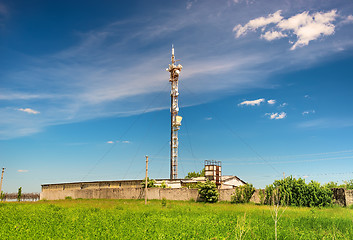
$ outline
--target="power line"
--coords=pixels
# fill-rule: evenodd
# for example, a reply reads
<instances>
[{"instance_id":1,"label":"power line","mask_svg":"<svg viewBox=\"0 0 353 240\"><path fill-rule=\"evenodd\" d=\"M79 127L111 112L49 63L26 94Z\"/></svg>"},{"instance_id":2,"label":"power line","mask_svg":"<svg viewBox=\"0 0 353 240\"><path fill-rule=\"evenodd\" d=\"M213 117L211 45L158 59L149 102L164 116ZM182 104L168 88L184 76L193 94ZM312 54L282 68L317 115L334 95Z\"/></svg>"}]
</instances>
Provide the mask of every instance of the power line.
<instances>
[{"instance_id":1,"label":"power line","mask_svg":"<svg viewBox=\"0 0 353 240\"><path fill-rule=\"evenodd\" d=\"M347 156L345 157L325 158L316 159L312 159L292 161L286 161L268 162L271 164L280 164L293 163L297 163L314 162L327 161L336 160L349 159L353 159L353 156ZM226 162L222 164L225 165L261 165L266 163L260 162L248 162L238 163L226 163Z\"/></svg>"}]
</instances>

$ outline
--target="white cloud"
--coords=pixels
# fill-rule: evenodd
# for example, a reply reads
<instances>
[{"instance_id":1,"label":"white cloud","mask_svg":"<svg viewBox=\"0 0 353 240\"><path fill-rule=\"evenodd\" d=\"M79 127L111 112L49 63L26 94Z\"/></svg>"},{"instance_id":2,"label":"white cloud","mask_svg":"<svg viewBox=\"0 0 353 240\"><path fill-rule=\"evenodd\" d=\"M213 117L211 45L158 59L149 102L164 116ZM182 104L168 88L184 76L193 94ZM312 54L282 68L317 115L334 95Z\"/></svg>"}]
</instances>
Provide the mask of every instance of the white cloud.
<instances>
[{"instance_id":1,"label":"white cloud","mask_svg":"<svg viewBox=\"0 0 353 240\"><path fill-rule=\"evenodd\" d=\"M270 119L276 119L274 120L283 119L285 118L287 114L284 112L280 112L282 113L267 113L264 115L268 115Z\"/></svg>"},{"instance_id":2,"label":"white cloud","mask_svg":"<svg viewBox=\"0 0 353 240\"><path fill-rule=\"evenodd\" d=\"M281 107L286 107L288 104L287 103L283 103L278 106L280 107L283 108Z\"/></svg>"},{"instance_id":3,"label":"white cloud","mask_svg":"<svg viewBox=\"0 0 353 240\"><path fill-rule=\"evenodd\" d=\"M259 98L261 99L258 99L250 101L244 101L238 104L238 106L244 106L242 105L250 106L248 105L252 106L259 105L266 100L263 98Z\"/></svg>"},{"instance_id":4,"label":"white cloud","mask_svg":"<svg viewBox=\"0 0 353 240\"><path fill-rule=\"evenodd\" d=\"M353 15L350 15L345 18L344 19L341 23L342 24L348 24L353 23Z\"/></svg>"},{"instance_id":5,"label":"white cloud","mask_svg":"<svg viewBox=\"0 0 353 240\"><path fill-rule=\"evenodd\" d=\"M208 121L214 119L211 117L207 117L204 119Z\"/></svg>"},{"instance_id":6,"label":"white cloud","mask_svg":"<svg viewBox=\"0 0 353 240\"><path fill-rule=\"evenodd\" d=\"M115 143L112 141L107 141L106 143L111 144Z\"/></svg>"},{"instance_id":7,"label":"white cloud","mask_svg":"<svg viewBox=\"0 0 353 240\"><path fill-rule=\"evenodd\" d=\"M192 5L191 11L186 11L183 4L162 18L149 17L127 18L123 21L111 23L99 28L89 29L85 32L76 32L75 38L80 36L82 40L74 41L78 45L72 45L60 52L38 56L18 56L18 62L1 82L0 99L5 100L3 106L28 106L43 113L39 118L29 114L20 114L12 109L0 108L0 140L30 135L41 131L49 126L70 123L111 116L119 117L145 113L169 108L167 94L163 97L169 90L168 75L163 69L168 66L170 55L170 43L153 44L156 40L165 39L172 34L190 30L190 34L184 36L176 47L176 54L183 66L181 82L190 91L180 91L187 106L208 102L225 94L236 94L248 89L268 87L267 77L271 74L280 71L290 71L294 68L305 68L329 58L338 47L350 49L353 44L346 27L347 34L342 34L335 45L317 45L287 55L281 46L273 48L260 48L251 41L238 41L228 42L229 32L224 31L224 26L231 30L238 23L246 23L251 19L261 16L265 17L249 23L249 30L255 29L265 35L267 31L276 31L293 37L288 30L276 29L276 23L264 24L270 22L277 22L286 11L286 1L270 2L252 1L257 10L242 14L250 8L241 0L236 6L232 3L232 8L227 8L215 1L200 1ZM283 8L282 14L277 14L277 18L269 16L265 9L274 9L272 13ZM155 101L148 107L146 100L158 95L162 97L161 101ZM206 99L200 95L206 92L210 93ZM195 101L191 94L198 95L199 100ZM196 44L200 44L199 48L192 48ZM207 33L207 39L200 32ZM295 16L298 12L284 17ZM211 47L216 41L219 45ZM179 24L174 24L177 17ZM204 91L199 91L201 84ZM200 62L201 55L205 60ZM278 43L286 42L279 39ZM261 4L267 4L262 9ZM152 50L149 46L156 46ZM255 13L259 15L249 15ZM244 20L244 16L249 18Z\"/></svg>"},{"instance_id":8,"label":"white cloud","mask_svg":"<svg viewBox=\"0 0 353 240\"><path fill-rule=\"evenodd\" d=\"M250 20L248 23L243 26L239 24L233 28L233 30L235 33L236 38L238 38L243 35L246 35L249 30L251 30L253 31L257 29L258 28L264 27L268 25L273 23L277 23L281 21L283 17L281 15L281 10L278 10L278 11L272 14L270 14L266 17L261 17Z\"/></svg>"},{"instance_id":9,"label":"white cloud","mask_svg":"<svg viewBox=\"0 0 353 240\"><path fill-rule=\"evenodd\" d=\"M266 33L261 35L261 38L268 40L266 41L271 41L273 40L282 38L287 37L287 35L281 32L275 31L267 31Z\"/></svg>"},{"instance_id":10,"label":"white cloud","mask_svg":"<svg viewBox=\"0 0 353 240\"><path fill-rule=\"evenodd\" d=\"M315 110L308 110L310 111L306 111L302 112L302 115L314 114L315 112Z\"/></svg>"},{"instance_id":11,"label":"white cloud","mask_svg":"<svg viewBox=\"0 0 353 240\"><path fill-rule=\"evenodd\" d=\"M335 26L331 23L336 19L337 15L337 10L332 10L326 13L318 12L308 16L308 12L304 12L304 17L300 17L296 25L292 23L287 23L284 21L288 21L291 19L285 20L278 24L279 27L285 30L293 30L295 35L297 36L297 40L291 48L293 51L296 47L300 47L308 45L310 41L315 40L324 35L328 36L333 34L335 30ZM299 15L295 15L294 18Z\"/></svg>"},{"instance_id":12,"label":"white cloud","mask_svg":"<svg viewBox=\"0 0 353 240\"><path fill-rule=\"evenodd\" d=\"M29 170L24 170L20 169L16 171L22 173L29 172Z\"/></svg>"},{"instance_id":13,"label":"white cloud","mask_svg":"<svg viewBox=\"0 0 353 240\"><path fill-rule=\"evenodd\" d=\"M29 114L38 114L41 112L32 109L30 108L20 108L16 110L20 111L25 112Z\"/></svg>"},{"instance_id":14,"label":"white cloud","mask_svg":"<svg viewBox=\"0 0 353 240\"><path fill-rule=\"evenodd\" d=\"M276 24L275 30L267 31L259 37L268 41L291 36L285 33L287 32L296 37L296 41L288 41L292 44L291 51L299 47L307 46L309 42L317 39L322 36L328 36L334 34L335 30L335 26L333 23L338 16L336 8L332 10L327 12L316 12L311 14L307 11L302 12L287 19L283 19L281 15L281 10L278 11L265 17L261 17L251 20L243 26L239 24L233 28L237 38L243 35L246 35L249 30L255 31L257 29L261 27L264 32L268 24ZM353 16L348 16L344 21L353 21Z\"/></svg>"},{"instance_id":15,"label":"white cloud","mask_svg":"<svg viewBox=\"0 0 353 240\"><path fill-rule=\"evenodd\" d=\"M272 100L268 100L267 103L271 105L275 104L276 102L276 100L270 99Z\"/></svg>"},{"instance_id":16,"label":"white cloud","mask_svg":"<svg viewBox=\"0 0 353 240\"><path fill-rule=\"evenodd\" d=\"M130 144L131 142L127 140L121 142L125 144Z\"/></svg>"}]
</instances>

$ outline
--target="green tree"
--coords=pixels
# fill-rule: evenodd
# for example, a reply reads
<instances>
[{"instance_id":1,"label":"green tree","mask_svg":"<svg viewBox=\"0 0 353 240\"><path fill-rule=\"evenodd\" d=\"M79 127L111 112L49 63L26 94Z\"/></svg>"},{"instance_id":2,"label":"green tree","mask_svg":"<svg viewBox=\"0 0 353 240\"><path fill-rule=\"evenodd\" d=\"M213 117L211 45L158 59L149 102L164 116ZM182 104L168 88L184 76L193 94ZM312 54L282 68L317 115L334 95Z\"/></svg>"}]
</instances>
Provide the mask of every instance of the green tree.
<instances>
[{"instance_id":1,"label":"green tree","mask_svg":"<svg viewBox=\"0 0 353 240\"><path fill-rule=\"evenodd\" d=\"M186 180L187 179L189 179L197 177L204 177L205 175L205 170L204 168L199 172L194 172L196 171L192 172L189 172L186 177L185 175Z\"/></svg>"},{"instance_id":2,"label":"green tree","mask_svg":"<svg viewBox=\"0 0 353 240\"><path fill-rule=\"evenodd\" d=\"M278 204L277 202L273 202L273 193L275 189L278 193L277 201L282 205L303 206L309 207L316 206L326 206L331 205L333 197L333 193L328 187L322 186L318 182L312 181L308 184L306 184L304 179L296 179L291 176L284 179L279 180L275 180L273 184L266 186L265 191L265 204Z\"/></svg>"},{"instance_id":3,"label":"green tree","mask_svg":"<svg viewBox=\"0 0 353 240\"><path fill-rule=\"evenodd\" d=\"M352 190L353 188L353 179L352 179L348 181L344 181L344 186L343 187L348 190Z\"/></svg>"},{"instance_id":4,"label":"green tree","mask_svg":"<svg viewBox=\"0 0 353 240\"><path fill-rule=\"evenodd\" d=\"M323 186L330 189L334 188L338 188L339 187L337 182L333 182L333 181L327 183Z\"/></svg>"},{"instance_id":5,"label":"green tree","mask_svg":"<svg viewBox=\"0 0 353 240\"><path fill-rule=\"evenodd\" d=\"M217 188L215 183L208 180L206 182L198 184L198 190L200 197L206 201L206 202L213 203L218 201L219 195Z\"/></svg>"},{"instance_id":6,"label":"green tree","mask_svg":"<svg viewBox=\"0 0 353 240\"><path fill-rule=\"evenodd\" d=\"M246 184L241 186L240 186L235 189L235 193L231 196L231 202L234 203L248 203L250 200L252 196L255 191L255 189L252 184Z\"/></svg>"},{"instance_id":7,"label":"green tree","mask_svg":"<svg viewBox=\"0 0 353 240\"><path fill-rule=\"evenodd\" d=\"M155 180L147 178L147 188L150 188L155 187ZM142 187L145 188L145 178L141 183Z\"/></svg>"}]
</instances>

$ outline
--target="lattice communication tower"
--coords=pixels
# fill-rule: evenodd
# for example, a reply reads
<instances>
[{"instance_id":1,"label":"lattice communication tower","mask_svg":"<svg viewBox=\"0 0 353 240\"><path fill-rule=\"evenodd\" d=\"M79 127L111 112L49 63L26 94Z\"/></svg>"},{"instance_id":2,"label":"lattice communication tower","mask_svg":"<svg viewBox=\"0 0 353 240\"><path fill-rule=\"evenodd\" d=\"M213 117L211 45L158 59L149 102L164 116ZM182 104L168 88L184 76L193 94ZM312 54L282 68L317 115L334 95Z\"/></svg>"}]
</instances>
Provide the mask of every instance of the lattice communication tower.
<instances>
[{"instance_id":1,"label":"lattice communication tower","mask_svg":"<svg viewBox=\"0 0 353 240\"><path fill-rule=\"evenodd\" d=\"M178 130L180 129L182 117L178 115L179 110L178 101L178 96L179 94L178 89L178 85L179 75L181 71L182 67L180 64L176 65L176 61L174 55L174 48L172 45L172 52L171 63L167 69L170 73L170 77L169 81L171 84L171 109L170 107L171 115L171 130L170 153L170 179L177 179L178 175Z\"/></svg>"}]
</instances>

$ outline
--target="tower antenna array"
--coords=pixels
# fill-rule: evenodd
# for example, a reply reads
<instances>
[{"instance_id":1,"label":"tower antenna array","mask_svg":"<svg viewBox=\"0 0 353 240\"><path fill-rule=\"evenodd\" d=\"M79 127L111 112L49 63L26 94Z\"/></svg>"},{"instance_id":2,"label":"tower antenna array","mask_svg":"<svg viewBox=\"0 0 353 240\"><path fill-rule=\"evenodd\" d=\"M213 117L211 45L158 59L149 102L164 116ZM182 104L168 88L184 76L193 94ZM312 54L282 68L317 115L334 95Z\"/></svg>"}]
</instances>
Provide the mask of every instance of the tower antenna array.
<instances>
[{"instance_id":1,"label":"tower antenna array","mask_svg":"<svg viewBox=\"0 0 353 240\"><path fill-rule=\"evenodd\" d=\"M178 103L178 96L179 94L178 89L178 85L179 75L183 66L179 64L175 65L176 61L174 55L174 47L172 44L172 52L171 63L167 69L170 73L170 77L169 81L171 84L171 109L170 107L171 115L171 132L170 155L170 179L177 179L178 175L178 130L180 129L182 117L178 115L179 110Z\"/></svg>"}]
</instances>

